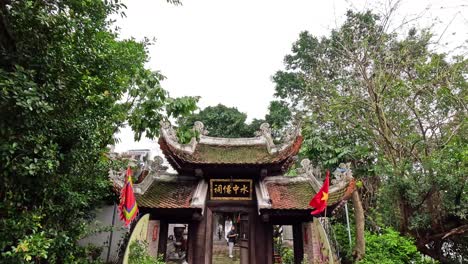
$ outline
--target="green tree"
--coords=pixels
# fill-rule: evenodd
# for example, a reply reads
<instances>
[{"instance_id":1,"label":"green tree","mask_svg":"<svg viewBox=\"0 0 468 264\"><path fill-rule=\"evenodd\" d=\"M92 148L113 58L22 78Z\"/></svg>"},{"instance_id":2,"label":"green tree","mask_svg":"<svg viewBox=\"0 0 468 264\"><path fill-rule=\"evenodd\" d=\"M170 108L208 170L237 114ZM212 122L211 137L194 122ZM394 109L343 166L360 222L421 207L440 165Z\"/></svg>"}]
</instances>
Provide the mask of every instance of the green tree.
<instances>
[{"instance_id":1,"label":"green tree","mask_svg":"<svg viewBox=\"0 0 468 264\"><path fill-rule=\"evenodd\" d=\"M178 133L178 137L184 142L188 142L195 135L192 129L193 125L196 121L201 121L209 132L209 136L234 138L239 137L253 137L255 132L259 130L261 124L266 122L270 124L274 134L279 135L281 130L287 125L291 118L291 113L287 105L281 101L271 101L265 119L255 119L249 124L246 123L247 115L241 112L236 108L232 107L228 107L221 104L211 107L207 107L199 112L191 115L179 118L177 122L179 126Z\"/></svg>"},{"instance_id":2,"label":"green tree","mask_svg":"<svg viewBox=\"0 0 468 264\"><path fill-rule=\"evenodd\" d=\"M219 104L215 106L209 106L195 114L190 115L186 117L181 117L177 122L180 128L179 131L190 131L196 121L201 121L209 132L209 136L220 137L243 137L252 136L245 122L247 118L247 114L240 112L237 108L229 107ZM192 134L188 134L188 140L191 138ZM181 132L179 132L179 137L181 136Z\"/></svg>"},{"instance_id":3,"label":"green tree","mask_svg":"<svg viewBox=\"0 0 468 264\"><path fill-rule=\"evenodd\" d=\"M0 257L4 263L86 263L86 250L77 246L77 241L85 235L86 223L91 216L90 211L101 200L112 193L106 174L113 162L106 158L107 146L114 143L113 134L123 125L128 124L134 129L136 138L140 138L144 133L151 138L158 135L159 121L190 112L196 108L196 98L170 98L168 94L159 84L162 76L145 68L149 41L118 40L118 33L111 29L110 15L120 13L125 6L117 1L89 0L85 1L63 0L42 1L27 0L23 1L0 1L0 206Z\"/></svg>"},{"instance_id":4,"label":"green tree","mask_svg":"<svg viewBox=\"0 0 468 264\"><path fill-rule=\"evenodd\" d=\"M268 123L272 131L272 136L277 139L281 137L283 131L288 125L292 125L292 114L287 105L284 101L271 101L268 108L268 113L266 114L264 119L253 119L251 123L249 124L247 129L252 137L255 132L259 130L261 123Z\"/></svg>"},{"instance_id":5,"label":"green tree","mask_svg":"<svg viewBox=\"0 0 468 264\"><path fill-rule=\"evenodd\" d=\"M295 115L305 118L305 130L310 136L305 139L305 154L329 163L349 159L366 165L370 175L378 175L381 188L374 188L372 196L377 197L377 209L383 224L395 226L403 233L412 235L416 240L419 250L435 258L448 261L452 257L468 254L459 248L468 248L465 234L468 230L467 214L468 206L468 191L466 157L467 147L466 136L467 60L462 56L450 57L430 49L432 35L430 30L411 29L405 34L387 33L389 17L379 17L370 12L356 13L350 11L344 24L331 32L330 36L319 39L306 32L302 32L292 48L292 54L285 57L286 70L275 73L276 95L290 103Z\"/></svg>"},{"instance_id":6,"label":"green tree","mask_svg":"<svg viewBox=\"0 0 468 264\"><path fill-rule=\"evenodd\" d=\"M279 130L280 130L287 126L288 124L291 120L292 116L291 112L288 107L286 102L282 101L271 101L269 106L268 108L268 112L265 117L265 121L270 124L272 129Z\"/></svg>"}]
</instances>

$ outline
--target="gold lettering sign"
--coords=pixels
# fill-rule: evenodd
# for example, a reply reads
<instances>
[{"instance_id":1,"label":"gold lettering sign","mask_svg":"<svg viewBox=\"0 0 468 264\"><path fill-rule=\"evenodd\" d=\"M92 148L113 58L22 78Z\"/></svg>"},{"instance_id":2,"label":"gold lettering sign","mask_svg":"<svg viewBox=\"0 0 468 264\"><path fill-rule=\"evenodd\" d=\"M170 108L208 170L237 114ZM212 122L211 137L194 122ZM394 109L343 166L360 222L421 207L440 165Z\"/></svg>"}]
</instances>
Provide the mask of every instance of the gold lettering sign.
<instances>
[{"instance_id":1,"label":"gold lettering sign","mask_svg":"<svg viewBox=\"0 0 468 264\"><path fill-rule=\"evenodd\" d=\"M234 180L226 179L210 179L210 194L211 200L251 200L252 198L253 187L252 186L252 179L232 179Z\"/></svg>"}]
</instances>

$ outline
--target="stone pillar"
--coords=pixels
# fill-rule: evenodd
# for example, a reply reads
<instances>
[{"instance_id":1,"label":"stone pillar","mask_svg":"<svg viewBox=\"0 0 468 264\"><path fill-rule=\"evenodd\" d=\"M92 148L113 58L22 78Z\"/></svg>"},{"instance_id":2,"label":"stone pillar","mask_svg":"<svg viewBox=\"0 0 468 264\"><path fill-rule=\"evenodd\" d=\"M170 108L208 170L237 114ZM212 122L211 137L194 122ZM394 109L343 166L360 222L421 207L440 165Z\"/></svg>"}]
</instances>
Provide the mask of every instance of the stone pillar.
<instances>
[{"instance_id":1,"label":"stone pillar","mask_svg":"<svg viewBox=\"0 0 468 264\"><path fill-rule=\"evenodd\" d=\"M148 246L148 254L154 257L157 257L158 253L158 248L160 236L160 221L158 220L150 220L148 224L147 238Z\"/></svg>"},{"instance_id":2,"label":"stone pillar","mask_svg":"<svg viewBox=\"0 0 468 264\"><path fill-rule=\"evenodd\" d=\"M316 239L314 239L314 231L312 222L304 222L306 223L302 223L303 239L304 258L308 261L306 262L309 263L313 264L314 262L314 252L315 248L318 248L318 244L314 247L314 243L317 244L318 243Z\"/></svg>"}]
</instances>

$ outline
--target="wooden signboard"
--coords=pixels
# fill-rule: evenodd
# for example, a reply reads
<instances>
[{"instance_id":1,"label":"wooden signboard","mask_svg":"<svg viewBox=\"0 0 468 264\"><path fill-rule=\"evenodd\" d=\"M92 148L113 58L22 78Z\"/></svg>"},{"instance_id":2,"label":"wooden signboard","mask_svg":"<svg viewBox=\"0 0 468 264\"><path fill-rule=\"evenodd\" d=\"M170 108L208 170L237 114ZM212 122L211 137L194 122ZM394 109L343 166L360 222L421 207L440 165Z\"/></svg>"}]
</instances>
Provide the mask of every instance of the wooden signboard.
<instances>
[{"instance_id":1,"label":"wooden signboard","mask_svg":"<svg viewBox=\"0 0 468 264\"><path fill-rule=\"evenodd\" d=\"M211 200L251 200L252 196L253 188L251 179L210 179L210 194Z\"/></svg>"}]
</instances>

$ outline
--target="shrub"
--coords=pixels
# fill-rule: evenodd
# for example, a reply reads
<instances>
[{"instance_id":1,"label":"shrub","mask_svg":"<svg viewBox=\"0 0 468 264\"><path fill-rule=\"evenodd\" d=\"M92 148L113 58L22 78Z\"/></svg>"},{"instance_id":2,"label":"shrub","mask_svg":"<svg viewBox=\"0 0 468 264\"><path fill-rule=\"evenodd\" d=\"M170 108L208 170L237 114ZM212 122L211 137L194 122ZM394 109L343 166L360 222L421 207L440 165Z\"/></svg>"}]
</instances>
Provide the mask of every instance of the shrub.
<instances>
[{"instance_id":1,"label":"shrub","mask_svg":"<svg viewBox=\"0 0 468 264\"><path fill-rule=\"evenodd\" d=\"M381 230L381 232L377 233L366 231L365 235L366 247L365 257L358 263L363 264L370 264L377 263L388 264L413 263L417 264L428 263L438 263L431 260L424 259L422 254L418 251L413 239L403 236L398 232L393 229L388 227ZM349 246L348 235L345 224L334 224L333 226L336 237L338 241L339 249L344 263L352 263L352 250ZM352 236L354 239L354 227L351 225ZM351 246L354 247L354 240Z\"/></svg>"},{"instance_id":2,"label":"shrub","mask_svg":"<svg viewBox=\"0 0 468 264\"><path fill-rule=\"evenodd\" d=\"M152 256L151 257L148 253L147 247L147 244L141 241L133 241L130 246L130 250L128 262L130 264L163 264L167 263L164 260L162 255L159 255L157 259Z\"/></svg>"},{"instance_id":3,"label":"shrub","mask_svg":"<svg viewBox=\"0 0 468 264\"><path fill-rule=\"evenodd\" d=\"M294 253L292 249L288 247L282 247L281 251L282 263L285 264L294 264Z\"/></svg>"}]
</instances>

